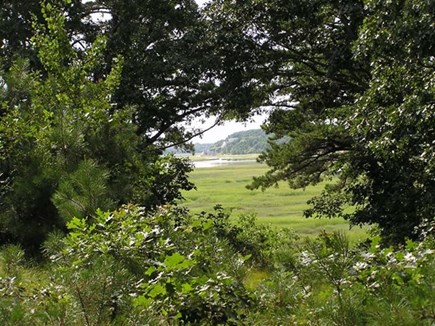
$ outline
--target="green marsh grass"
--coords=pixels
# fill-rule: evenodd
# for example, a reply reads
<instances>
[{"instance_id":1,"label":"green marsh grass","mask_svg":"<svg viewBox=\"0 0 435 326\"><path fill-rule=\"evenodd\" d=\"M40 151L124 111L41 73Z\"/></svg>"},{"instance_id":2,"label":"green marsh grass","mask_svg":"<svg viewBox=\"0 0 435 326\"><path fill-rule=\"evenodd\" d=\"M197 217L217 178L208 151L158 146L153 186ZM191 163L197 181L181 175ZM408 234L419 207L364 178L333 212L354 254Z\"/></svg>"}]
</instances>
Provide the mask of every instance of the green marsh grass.
<instances>
[{"instance_id":1,"label":"green marsh grass","mask_svg":"<svg viewBox=\"0 0 435 326\"><path fill-rule=\"evenodd\" d=\"M312 197L320 193L323 188L324 184L308 187L304 190L291 190L285 182L280 183L278 187L270 188L264 191L258 190L248 190L245 186L252 181L252 177L264 174L267 170L267 166L256 163L247 163L245 164L230 164L222 166L206 168L196 168L190 175L190 180L197 186L197 190L182 193L185 198L183 205L190 208L192 212L210 211L215 205L220 204L226 209L230 210L233 218L243 214L255 214L259 223L267 223L277 227L288 227L293 229L302 236L316 236L322 231L330 232L338 230L345 231L352 240L364 239L368 229L355 227L350 230L348 222L342 219L308 219L303 216L303 210L309 207L306 202Z\"/></svg>"}]
</instances>

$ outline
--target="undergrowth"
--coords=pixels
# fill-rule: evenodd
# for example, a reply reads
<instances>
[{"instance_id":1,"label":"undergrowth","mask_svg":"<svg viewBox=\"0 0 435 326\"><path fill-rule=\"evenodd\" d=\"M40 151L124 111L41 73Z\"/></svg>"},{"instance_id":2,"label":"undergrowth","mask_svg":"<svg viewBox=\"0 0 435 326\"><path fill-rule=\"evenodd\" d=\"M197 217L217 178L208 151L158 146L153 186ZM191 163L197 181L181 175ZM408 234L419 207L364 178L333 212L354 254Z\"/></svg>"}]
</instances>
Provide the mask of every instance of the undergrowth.
<instances>
[{"instance_id":1,"label":"undergrowth","mask_svg":"<svg viewBox=\"0 0 435 326\"><path fill-rule=\"evenodd\" d=\"M218 205L212 213L191 214L188 210L175 207L162 207L155 213L149 214L143 209L133 206L126 206L114 212L97 211L91 219L71 219L68 235L53 233L44 245L45 262L32 263L18 245L7 245L0 250L0 325L297 325L431 325L435 322L434 253L433 222L428 222L418 230L420 237L419 241L410 241L398 248L384 248L377 237L355 246L340 232L328 233L324 232L314 239L301 240L289 229L278 230L266 225L257 225L253 215L242 216L238 222L232 222L223 208Z\"/></svg>"}]
</instances>

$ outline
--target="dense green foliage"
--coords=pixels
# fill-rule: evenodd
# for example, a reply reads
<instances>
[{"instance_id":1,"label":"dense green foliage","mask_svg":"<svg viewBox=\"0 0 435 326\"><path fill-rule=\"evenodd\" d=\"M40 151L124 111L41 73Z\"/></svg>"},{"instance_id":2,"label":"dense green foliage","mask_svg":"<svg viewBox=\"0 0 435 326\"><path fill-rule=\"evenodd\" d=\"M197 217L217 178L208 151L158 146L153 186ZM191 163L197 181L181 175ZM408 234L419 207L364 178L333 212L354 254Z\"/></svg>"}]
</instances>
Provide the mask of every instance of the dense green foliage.
<instances>
[{"instance_id":1,"label":"dense green foliage","mask_svg":"<svg viewBox=\"0 0 435 326\"><path fill-rule=\"evenodd\" d=\"M194 0L184 0L168 1L164 0L142 1L97 0L84 2L79 0L55 0L50 2L66 14L65 26L68 38L78 55L85 54L88 48L101 34L108 40L99 60L100 64L89 77L96 81L103 79L110 73L116 58L122 56L124 61L119 84L114 91L112 103L115 109L120 110L130 107L133 123L137 126L136 133L141 137L145 144L162 150L174 145L184 147L193 136L201 133L201 127L188 125L194 118L203 119L212 115L216 115L216 123L228 118L244 118L250 114L253 106L240 100L240 92L235 88L240 81L234 78L231 67L225 58L215 50L217 40L208 36L208 20L199 11L198 6ZM31 68L41 69L40 60L30 41L34 33L33 23L34 19L40 24L46 24L41 9L47 1L32 0L24 2L15 0L4 0L0 13L0 39L3 45L1 49L2 60L0 64L3 70L8 70L16 58L28 58Z\"/></svg>"},{"instance_id":2,"label":"dense green foliage","mask_svg":"<svg viewBox=\"0 0 435 326\"><path fill-rule=\"evenodd\" d=\"M14 64L15 60L22 58L27 58L31 66L37 68L41 68L36 49L31 46L31 39L35 33L33 25L35 21L40 24L45 24L45 19L42 13L42 2L38 0L30 0L26 1L14 0L2 0L0 11L0 38L2 46L0 48L0 65L2 70L7 70ZM60 1L52 1L64 12L68 18L66 22L66 29L69 36L80 34L85 35L90 34L93 29L92 24L81 19L81 13L86 5L80 0Z\"/></svg>"},{"instance_id":3,"label":"dense green foliage","mask_svg":"<svg viewBox=\"0 0 435 326\"><path fill-rule=\"evenodd\" d=\"M261 232L252 222L243 223L243 228L229 224L227 215L218 206L214 214L189 215L187 211L164 206L152 215L141 208L126 206L117 211L104 213L99 210L91 221L75 218L68 223L69 233L64 239L53 233L44 245L44 251L51 261L50 268L52 279L50 284L37 284L43 288L35 288L39 295L35 298L27 297L28 293L15 293L15 286L20 286L21 279L14 279L20 273L19 260L10 258L22 254L18 247L10 246L2 251L3 262L1 271L12 278L0 278L3 286L10 282L6 291L0 293L1 306L0 319L3 324L8 322L29 323L33 321L88 325L157 322L183 321L187 323L198 323L206 321L211 324L236 323L244 318L248 308L254 305L254 299L244 286L242 281L248 267L248 260L262 265L269 259L266 255L277 239L277 234ZM12 304L8 304L17 299L16 295L22 298Z\"/></svg>"},{"instance_id":4,"label":"dense green foliage","mask_svg":"<svg viewBox=\"0 0 435 326\"><path fill-rule=\"evenodd\" d=\"M112 212L97 211L91 220L74 218L68 223L69 233L66 237L53 233L44 244L44 251L51 262L37 268L26 265L21 247L9 245L0 251L0 322L4 325L51 324L74 325L129 325L148 324L171 325L185 324L198 325L253 325L276 324L319 325L431 325L435 320L433 308L434 294L434 253L433 224L422 225L418 232L419 242L408 241L401 249L381 248L376 240L358 247L351 247L346 237L339 233L323 233L317 239L301 241L289 230L275 231L266 226L256 226L255 221L248 217L242 218L238 224L232 224L219 206L210 214L191 215L188 211L166 206L151 214L142 209L131 205Z\"/></svg>"},{"instance_id":5,"label":"dense green foliage","mask_svg":"<svg viewBox=\"0 0 435 326\"><path fill-rule=\"evenodd\" d=\"M3 86L1 96L2 111L0 128L1 148L0 167L1 189L0 234L1 242L18 241L26 247L39 250L39 246L48 232L56 228L63 230L66 222L74 216L83 217L93 213L97 208L111 209L132 201L149 208L155 207L181 198L179 189L190 189L194 186L188 181L185 173L191 168L187 162L170 156L161 158L158 151L152 151L143 141L131 119L132 110L128 107L123 110L113 110L113 94L120 82L123 59L118 57L110 73L96 81L90 78L98 66L106 41L101 36L80 56L71 45L64 26L65 18L60 10L47 4L42 11L47 25L35 24L36 35L32 39L44 72L30 70L26 60L19 60L6 72L2 73Z\"/></svg>"},{"instance_id":6,"label":"dense green foliage","mask_svg":"<svg viewBox=\"0 0 435 326\"><path fill-rule=\"evenodd\" d=\"M433 1L329 0L248 0L244 1L214 0L201 12L193 0L156 1L80 0L29 1L4 0L0 12L0 310L0 325L265 325L431 325L435 324L434 298L435 134ZM187 125L195 119L217 114L217 123L224 118L245 119L267 105L272 112L264 129L273 136L262 158L272 169L254 181L252 187L268 187L286 179L296 189L328 179L334 183L312 200L306 216L344 217L354 224L379 224L380 235L353 246L342 232L322 232L317 238L301 239L292 231L257 223L252 213L232 220L220 204L212 212L192 212L177 205L184 191L194 187L186 175L193 168L188 161L160 154L169 146L184 146L198 130L189 131ZM107 20L89 19L93 14L109 13Z\"/></svg>"},{"instance_id":7,"label":"dense green foliage","mask_svg":"<svg viewBox=\"0 0 435 326\"><path fill-rule=\"evenodd\" d=\"M360 207L351 218L355 223L377 222L382 227L383 235L392 242L402 241L405 236L412 237L410 231L424 219L435 219L435 154L434 150L435 138L435 75L433 55L434 51L435 34L432 27L435 3L425 1L405 1L401 3L385 3L381 1L370 1L367 14L354 50L355 56L369 61L371 68L370 84L366 91L359 97L350 127L351 133L355 141L354 153L347 163L351 168L344 174L356 177L344 187L345 191L352 194L352 202Z\"/></svg>"},{"instance_id":8,"label":"dense green foliage","mask_svg":"<svg viewBox=\"0 0 435 326\"><path fill-rule=\"evenodd\" d=\"M236 42L240 43L237 56L244 74L239 77L252 88L252 96L264 93L263 104L274 108L265 127L266 131L278 137L289 136L292 142L273 144L260 158L272 168L265 176L255 179L251 187L270 187L280 180L287 180L291 187L297 188L321 182L324 178L337 178L338 182L325 190L324 194L312 200L313 208L307 211L307 216L344 217L354 224L366 223L378 224L385 241L392 243L403 242L406 237L413 237L412 230L425 218L433 219L435 215L434 140L435 113L434 102L434 60L433 1L329 1L259 1L230 2L214 1L209 7L209 13L215 28L215 35L230 27L225 36L228 43ZM346 206L353 206L353 211L345 210Z\"/></svg>"},{"instance_id":9,"label":"dense green foliage","mask_svg":"<svg viewBox=\"0 0 435 326\"><path fill-rule=\"evenodd\" d=\"M187 126L195 119L217 114L217 123L224 118L243 119L267 106L272 113L263 129L271 135L270 146L261 157L272 169L254 181L251 188L267 188L284 179L296 189L330 178L337 183L325 189L322 195L312 199L312 208L306 211L306 216L343 217L353 224L377 224L386 243L399 243L412 236L411 230L425 218L433 219L435 186L433 140L434 111L432 3L424 0L394 2L352 0L347 2L326 0L312 1L246 1L242 4L229 1L212 1L201 11L193 0L163 1L80 1L57 1L53 4L7 0L1 10L2 70L2 100L1 115L5 125L15 123L11 108L29 108L37 111L35 121L24 125L32 131L18 130L19 136L2 136L1 197L11 191L12 173L19 161L10 161L12 138L23 146L18 137L34 137L50 118L59 127L53 140L65 142L69 136L68 155L62 159L73 166L65 167L69 174L78 167L77 156L99 166L99 177L122 186L116 197L81 210L87 214L97 206L124 203L132 199L139 203L150 201L155 205L178 197L177 188L191 188L183 174L189 168L176 158L171 159L170 176L159 180L159 169L168 165L156 163L164 149L173 146L190 147L187 143L200 130ZM96 112L93 126L90 120L79 122L75 116L51 115L51 109L42 108L41 99L49 106L74 106L83 116L96 104L109 113L110 129ZM34 181L38 192L30 191L37 202L45 202L44 215L54 215L51 200L61 172L53 170L43 177L51 182ZM256 152L258 144L229 142L219 150L232 153L247 147ZM47 6L55 6L64 16L62 28L47 19ZM176 176L180 168L179 182L169 189L149 190ZM81 196L63 183L64 194L56 195L57 203L63 206L61 197ZM22 164L33 175L43 173L39 166ZM57 41L43 38L44 30L59 33ZM80 129L96 129L95 135L80 136ZM109 163L101 163L113 147L116 153ZM81 146L81 138L94 144L84 152ZM107 13L105 20L89 19L93 15ZM72 123L74 128L66 133L63 125ZM104 128L106 145L99 145ZM124 150L134 157L120 159ZM62 144L52 144L64 155ZM133 176L147 174L146 180ZM279 142L283 137L292 141ZM142 189L143 195L133 189Z\"/></svg>"}]
</instances>

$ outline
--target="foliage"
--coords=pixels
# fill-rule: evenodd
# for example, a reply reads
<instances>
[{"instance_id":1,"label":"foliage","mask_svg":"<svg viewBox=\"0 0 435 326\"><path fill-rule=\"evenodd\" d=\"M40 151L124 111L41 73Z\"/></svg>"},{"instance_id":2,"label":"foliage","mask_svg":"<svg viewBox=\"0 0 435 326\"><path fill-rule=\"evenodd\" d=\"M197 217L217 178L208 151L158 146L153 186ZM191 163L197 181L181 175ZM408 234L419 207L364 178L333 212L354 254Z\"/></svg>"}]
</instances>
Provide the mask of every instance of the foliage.
<instances>
[{"instance_id":1,"label":"foliage","mask_svg":"<svg viewBox=\"0 0 435 326\"><path fill-rule=\"evenodd\" d=\"M212 1L201 14L193 1L99 1L27 2L8 1L0 10L2 67L0 82L0 243L12 243L0 248L0 323L6 325L58 324L62 325L177 324L417 325L431 325L435 322L434 301L434 140L433 3L429 1L285 1L278 0ZM268 187L285 178L292 187L305 187L328 178L336 182L311 201L314 207L306 215L343 216L354 224L379 223L382 239L374 238L353 248L344 234L322 232L318 238L299 241L291 230L274 231L270 226L256 226L254 215L242 215L236 224L219 204L212 213L191 214L187 209L168 205L182 198L180 190L193 188L186 175L191 165L172 156L160 157L163 148L186 141L193 135L178 123L218 112L221 118L246 118L264 104L275 108L264 130L276 134L263 158L273 169L253 182L253 187ZM37 265L26 257L24 249L37 250L45 238L43 251L49 259ZM107 22L87 22L81 18L106 10L111 16ZM32 18L33 38L29 34L30 12L43 9ZM23 22L14 40L14 23Z\"/></svg>"},{"instance_id":2,"label":"foliage","mask_svg":"<svg viewBox=\"0 0 435 326\"><path fill-rule=\"evenodd\" d=\"M212 54L207 45L202 21L195 0L164 1L135 1L127 3L120 1L91 1L88 5L110 13L111 18L99 27L108 36L108 44L105 54L105 61L109 68L111 60L118 55L122 55L125 61L120 86L113 96L117 107L134 106L134 123L138 126L137 133L141 135L146 144L156 146L163 149L174 144L180 146L198 132L198 128L187 128L180 123L187 122L197 117L206 115L220 106L215 84L216 78L211 68ZM100 72L105 72L107 68Z\"/></svg>"},{"instance_id":3,"label":"foliage","mask_svg":"<svg viewBox=\"0 0 435 326\"><path fill-rule=\"evenodd\" d=\"M379 1L373 1L368 4L368 15L360 32L360 37L355 46L355 55L370 58L371 66L371 85L359 99L350 129L355 140L355 154L349 161L352 175L358 175L358 178L347 186L346 191L352 193L352 203L360 207L350 218L355 223L378 223L385 240L391 243L401 242L406 237L414 237L411 231L425 219L433 219L435 215L434 196L435 192L434 137L435 110L434 99L435 92L433 61L434 34L432 28L431 12L435 9L434 4L426 1L405 1L401 3L386 3Z\"/></svg>"},{"instance_id":4,"label":"foliage","mask_svg":"<svg viewBox=\"0 0 435 326\"><path fill-rule=\"evenodd\" d=\"M435 121L433 101L434 80L433 63L431 58L433 33L431 32L429 14L433 9L429 3L422 1L407 1L395 4L373 1L368 4L367 16L361 28L359 37L354 46L354 56L371 62L371 82L354 104L355 112L348 117L346 124L354 143L352 152L341 166L340 175L342 180L337 187L327 189L323 195L313 201L315 209L307 213L311 215L317 211L326 216L346 216L353 224L368 223L377 223L380 227L383 240L387 243L403 243L406 238L416 238L412 231L425 218L433 219L435 215L433 197L435 193L433 155L433 125ZM352 214L343 214L342 207L346 205L351 205L356 208Z\"/></svg>"},{"instance_id":5,"label":"foliage","mask_svg":"<svg viewBox=\"0 0 435 326\"><path fill-rule=\"evenodd\" d=\"M279 180L288 179L292 187L303 187L320 180L321 173L334 164L350 147L351 141L343 127L342 121L346 114L346 108L364 88L366 81L365 63L354 59L351 51L352 43L357 37L357 32L363 18L362 1L295 1L290 4L284 1L248 1L241 5L225 1L216 1L210 6L211 18L220 21L238 18L241 41L252 46L252 61L244 60L248 76L242 76L245 83L256 87L255 81L267 78L269 87L262 104L269 106L272 110L269 120L265 126L265 131L274 134L276 138L290 137L291 142L271 144L271 148L261 159L272 167L271 171L253 183L257 187L274 185Z\"/></svg>"},{"instance_id":6,"label":"foliage","mask_svg":"<svg viewBox=\"0 0 435 326\"><path fill-rule=\"evenodd\" d=\"M253 55L241 58L246 73L240 77L258 91L267 91L262 104L274 107L264 129L278 137L288 136L291 141L284 143L271 143L271 147L259 159L272 167L265 175L254 179L251 188L267 188L284 179L294 188L301 188L329 179L335 180L336 185L328 187L322 195L312 200L313 208L306 212L306 216L344 217L354 224L378 224L385 243L403 243L407 237L413 237L412 230L425 218L434 218L434 194L433 135L434 117L433 26L432 22L433 3L429 1L403 1L395 2L354 0L356 1L296 1L289 4L284 1L246 1L242 4L226 1L214 1L208 8L215 27L224 21L232 22L232 31L239 30L238 42L251 48ZM269 90L261 83L265 78L269 80ZM237 37L232 33L228 33L229 42ZM240 18L236 23L234 17Z\"/></svg>"},{"instance_id":7,"label":"foliage","mask_svg":"<svg viewBox=\"0 0 435 326\"><path fill-rule=\"evenodd\" d=\"M46 2L57 6L64 13L68 39L79 55L85 54L93 42L102 34L107 38L107 44L100 59L100 65L94 69L91 77L95 82L106 77L113 68L114 59L122 56L124 60L119 86L113 93L113 108L121 111L128 107L133 111L130 117L133 123L137 127L135 131L152 150L161 151L172 146L177 146L187 149L193 148L186 143L202 132L202 128L192 124L194 120L205 121L205 117L216 116L215 125L224 119L235 118L246 118L250 113L251 105L238 100L243 90L239 91L234 88L236 80L226 82L229 62L222 62L222 56L215 49L218 45L213 38L208 37L207 19L202 15L195 0L182 0L170 1L162 0L125 2L116 0L96 0L83 2L79 0L63 1L54 0ZM3 68L7 70L17 57L28 58L32 68L40 69L40 63L29 41L33 34L32 23L32 15L40 24L45 24L39 1L34 0L23 2L12 0L7 0L0 13L0 38L3 42L2 53L4 60Z\"/></svg>"},{"instance_id":8,"label":"foliage","mask_svg":"<svg viewBox=\"0 0 435 326\"><path fill-rule=\"evenodd\" d=\"M229 221L230 215L225 212L222 206L216 205L214 214L207 214L203 212L199 215L212 221L217 233L218 238L227 241L234 250L249 258L250 263L257 268L262 268L266 269L274 264L275 255L279 254L280 249L284 251L292 247L298 238L296 234L290 229L284 228L278 231L274 229L269 225L263 224L257 226L257 220L255 214L241 214L234 224Z\"/></svg>"},{"instance_id":9,"label":"foliage","mask_svg":"<svg viewBox=\"0 0 435 326\"><path fill-rule=\"evenodd\" d=\"M24 3L8 0L1 12L2 36L2 124L22 136L2 135L2 164L0 197L4 198L11 189L13 163L9 162L13 144L33 148L32 138L51 135L52 146L42 141L30 163L16 159L30 170L20 176L27 181L32 174L45 177L32 179L33 187L22 186L24 195L15 200L33 196L45 209L40 213L40 207L23 208L36 221L41 215L52 216L56 209L48 199L54 192L59 179L64 177L64 167L71 173L85 156L110 173L108 180L123 190L114 195L116 187L108 185L109 203L125 203L131 200L151 206L180 196L176 188L192 188L183 174L167 194L161 186L155 194L151 189L160 183L159 154L170 145L183 146L198 131L181 124L218 114L217 122L229 118L244 119L265 107L270 108L270 117L263 129L273 135L269 149L259 158L272 168L265 175L254 180L250 188L267 188L285 179L294 188L303 188L330 178L336 183L311 201L313 207L306 212L306 216L344 217L354 224L378 224L385 243L403 243L422 219L434 217L433 111L433 59L432 2L423 0L392 2L354 0L350 1L302 0L293 2L254 0L240 4L233 1L212 1L201 11L192 0L164 1L134 1L127 4L120 1L69 1L39 6L33 1ZM106 108L92 119L78 119L78 112L86 112L95 105ZM45 168L44 152L57 151L55 167L48 173ZM15 119L25 112L36 121L18 128ZM95 13L109 13L107 21L93 21L88 18ZM31 43L30 13L39 31ZM187 171L188 164L170 159L174 167ZM63 18L50 17L48 7L56 7ZM13 60L19 55L30 59L26 62L36 74L29 73L23 60ZM15 213L1 219L12 226ZM80 108L74 115L65 113L72 106ZM51 40L43 37L50 32L59 34ZM55 124L42 133L38 126ZM58 107L56 115L43 106ZM103 159L112 151L116 152L112 159ZM176 173L170 168L165 181ZM23 26L15 33L9 26ZM62 221L53 221L52 225L62 227ZM8 232L28 234L30 230Z\"/></svg>"},{"instance_id":10,"label":"foliage","mask_svg":"<svg viewBox=\"0 0 435 326\"><path fill-rule=\"evenodd\" d=\"M75 215L82 217L91 214L96 208L109 209L128 202L133 201L149 208L181 198L179 189L190 189L194 186L187 180L186 172L190 170L189 162L170 157L159 157L158 152L147 149L131 120L132 110L128 107L123 110L113 110L113 92L119 85L123 60L119 57L112 65L112 70L97 81L92 78L101 58L106 42L105 37L98 37L86 51L79 54L71 44L64 26L66 18L58 7L46 3L42 10L47 25L34 24L36 34L32 40L44 72L30 72L25 60L19 60L3 76L1 126L0 124L1 150L0 166L2 209L0 216L2 242L19 241L26 247L37 250L47 233L56 228L65 229L65 222Z\"/></svg>"},{"instance_id":11,"label":"foliage","mask_svg":"<svg viewBox=\"0 0 435 326\"><path fill-rule=\"evenodd\" d=\"M107 199L108 195L106 183L110 173L103 170L99 169L95 163L91 161L83 161L78 165L77 170L72 173L66 178L61 181L56 191L53 195L52 200L54 204L58 209L61 216L67 220L77 217L82 218L91 215L98 208L110 208L114 206Z\"/></svg>"},{"instance_id":12,"label":"foliage","mask_svg":"<svg viewBox=\"0 0 435 326\"><path fill-rule=\"evenodd\" d=\"M259 306L260 313L254 313L250 322L259 324L272 320L278 323L305 325L390 325L394 324L407 325L431 325L434 319L432 303L434 282L432 270L434 262L433 237L427 237L421 244L409 240L406 247L396 250L392 248L382 249L377 241L373 241L371 245L351 248L347 240L339 233L322 234L315 240L302 245L285 259L280 261L283 266L276 271L257 288L257 295L260 299Z\"/></svg>"},{"instance_id":13,"label":"foliage","mask_svg":"<svg viewBox=\"0 0 435 326\"><path fill-rule=\"evenodd\" d=\"M17 60L25 58L30 62L31 67L41 69L41 64L38 58L36 49L32 47L30 41L34 34L33 23L36 21L41 24L45 24L45 20L41 11L43 2L36 0L21 1L17 0L3 0L0 10L0 39L2 43L0 50L0 62L1 70L8 70L14 63ZM87 22L81 20L79 16L84 9L84 5L82 1L78 0L60 1L52 1L65 12L67 17L66 26L69 35L86 34L91 33L94 28Z\"/></svg>"},{"instance_id":14,"label":"foliage","mask_svg":"<svg viewBox=\"0 0 435 326\"><path fill-rule=\"evenodd\" d=\"M317 239L297 241L287 233L271 233L267 229L251 226L241 231L238 224L231 224L219 207L215 213L195 215L176 207L163 207L151 215L143 209L131 205L112 212L98 211L91 221L74 218L69 222L70 234L64 238L56 234L51 235L44 247L51 260L43 267L33 268L26 262L14 265L10 257L24 257L18 247L3 248L0 253L4 259L0 261L0 320L3 325L24 324L103 325L172 324L235 324L262 325L266 322L272 324L327 325L431 325L435 319L433 307L435 279L433 274L434 262L433 223L427 222L418 229L420 242L409 241L401 248L380 248L379 238L352 248L341 233L321 233ZM252 258L260 252L269 252L267 269L260 282L247 289L244 284L262 267L262 262Z\"/></svg>"},{"instance_id":15,"label":"foliage","mask_svg":"<svg viewBox=\"0 0 435 326\"><path fill-rule=\"evenodd\" d=\"M0 259L4 270L3 272L7 275L17 278L19 275L20 264L21 266L24 262L24 251L20 246L16 245L6 245L1 248L1 252Z\"/></svg>"},{"instance_id":16,"label":"foliage","mask_svg":"<svg viewBox=\"0 0 435 326\"><path fill-rule=\"evenodd\" d=\"M265 133L260 129L253 129L255 130L250 130L234 133L230 135L224 140L219 141L213 144L209 150L211 153L230 154L249 154L258 153L262 152L268 148L268 139Z\"/></svg>"},{"instance_id":17,"label":"foliage","mask_svg":"<svg viewBox=\"0 0 435 326\"><path fill-rule=\"evenodd\" d=\"M252 300L236 276L237 272L234 267L243 263L243 257L235 252L223 241L218 241L217 235L219 231L210 219L189 216L185 211L174 208L162 208L153 215L149 215L142 209L132 206L126 206L113 213L98 211L91 224L82 219L73 218L68 225L70 232L65 239L63 249L51 257L59 266L58 273L61 284L68 284L72 294L80 305L85 323L90 324L96 323L89 318L103 318L99 322L125 319L133 305L136 318L147 318L147 316L160 315L165 319L192 322L208 321L214 324L238 319L246 307L252 304Z\"/></svg>"}]
</instances>

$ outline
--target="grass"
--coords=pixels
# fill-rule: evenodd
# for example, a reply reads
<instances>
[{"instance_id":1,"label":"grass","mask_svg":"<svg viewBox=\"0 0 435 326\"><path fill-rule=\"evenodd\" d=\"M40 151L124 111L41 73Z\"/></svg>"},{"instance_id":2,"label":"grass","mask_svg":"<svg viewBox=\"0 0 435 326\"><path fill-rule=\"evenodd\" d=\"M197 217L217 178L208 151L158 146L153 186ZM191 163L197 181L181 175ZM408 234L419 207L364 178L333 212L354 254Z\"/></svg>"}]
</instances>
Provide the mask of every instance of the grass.
<instances>
[{"instance_id":1,"label":"grass","mask_svg":"<svg viewBox=\"0 0 435 326\"><path fill-rule=\"evenodd\" d=\"M323 188L324 184L308 187L304 190L292 190L284 183L279 184L279 188L271 188L264 191L246 189L246 185L252 181L252 177L264 174L267 170L267 166L256 163L246 164L230 165L208 168L198 168L191 173L190 180L196 184L197 190L183 193L185 200L182 205L189 207L192 212L210 211L217 204L221 204L225 208L231 211L234 218L242 214L256 214L259 223L268 223L277 227L290 227L303 236L316 236L323 230L328 231L341 230L346 232L352 240L360 239L366 236L366 229L354 228L349 231L349 223L341 219L308 219L303 217L303 210L309 207L306 202L312 197L320 193Z\"/></svg>"}]
</instances>

